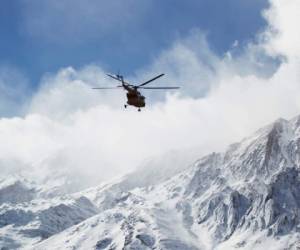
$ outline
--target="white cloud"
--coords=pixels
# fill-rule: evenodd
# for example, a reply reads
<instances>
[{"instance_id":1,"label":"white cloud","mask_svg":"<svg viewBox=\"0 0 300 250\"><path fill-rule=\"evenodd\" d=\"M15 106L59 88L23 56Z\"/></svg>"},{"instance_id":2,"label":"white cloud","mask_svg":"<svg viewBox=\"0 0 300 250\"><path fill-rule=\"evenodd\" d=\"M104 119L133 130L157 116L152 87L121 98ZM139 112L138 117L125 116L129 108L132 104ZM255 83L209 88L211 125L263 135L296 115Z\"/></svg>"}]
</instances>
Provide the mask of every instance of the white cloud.
<instances>
[{"instance_id":1,"label":"white cloud","mask_svg":"<svg viewBox=\"0 0 300 250\"><path fill-rule=\"evenodd\" d=\"M267 41L266 46L270 53L277 54L281 54L289 58L289 61L296 57L299 61L300 47L299 22L300 10L300 1L296 0L289 0L285 1L281 0L270 0L271 8L265 11L264 15L269 23L269 27L264 37Z\"/></svg>"},{"instance_id":2,"label":"white cloud","mask_svg":"<svg viewBox=\"0 0 300 250\"><path fill-rule=\"evenodd\" d=\"M120 106L120 102L125 98L119 90L113 91L104 91L94 90L91 88L100 85L111 86L116 86L116 83L110 80L102 70L98 67L91 65L77 71L71 67L60 70L56 75L48 75L42 79L40 88L33 98L29 107L28 113L37 113L54 118L59 119L67 117L77 111L84 111L99 104L113 106Z\"/></svg>"},{"instance_id":3,"label":"white cloud","mask_svg":"<svg viewBox=\"0 0 300 250\"><path fill-rule=\"evenodd\" d=\"M206 94L212 84L215 84L218 80L218 68L220 67L221 59L214 54L207 43L206 36L198 30L193 29L190 33L188 37L174 42L170 49L163 52L150 67L136 73L140 76L139 83L143 80L148 79L159 72L167 72L167 75L158 81L153 83L152 85L156 85L173 86L182 85L180 92L182 95L196 97L201 97ZM154 91L156 99L158 93ZM148 93L151 97L151 92Z\"/></svg>"},{"instance_id":4,"label":"white cloud","mask_svg":"<svg viewBox=\"0 0 300 250\"><path fill-rule=\"evenodd\" d=\"M184 83L179 93L168 94L164 101L153 102L144 110L140 113L133 108L126 110L122 109L125 93L119 92L92 91L89 87L97 85L111 85L116 84L105 77L104 72L98 66L89 66L79 70L71 68L63 69L55 75L44 77L41 88L33 98L27 114L24 118L4 119L0 120L0 139L9 143L0 146L0 156L1 162L24 164L28 169L39 168L56 172L64 168L72 178L86 180L91 183L100 180L105 180L133 169L145 158L174 149L197 147L200 155L215 150L221 150L228 144L240 139L256 129L280 117L288 118L298 114L300 110L300 84L299 61L300 53L294 40L298 41L300 34L286 31L290 29L290 13L286 9L286 5L292 5L296 8L298 0L273 0L268 16L267 40L260 40L255 44L249 44L243 55L219 58L210 51L203 35L193 31L191 37L175 43L170 50L163 52L152 66L137 73L140 77L131 79L140 81L155 73L167 72L164 84ZM279 54L288 58L276 68L271 64L273 74L270 75L269 65L260 62L260 58L272 52L272 56ZM206 95L200 99L198 94L204 91ZM269 32L275 28L279 31L275 34ZM269 13L278 13L272 19ZM268 74L261 74L261 71L268 71ZM291 47L296 48L292 54ZM266 37L265 33L259 37ZM284 42L291 40L291 44ZM263 65L252 67L257 64Z\"/></svg>"}]
</instances>

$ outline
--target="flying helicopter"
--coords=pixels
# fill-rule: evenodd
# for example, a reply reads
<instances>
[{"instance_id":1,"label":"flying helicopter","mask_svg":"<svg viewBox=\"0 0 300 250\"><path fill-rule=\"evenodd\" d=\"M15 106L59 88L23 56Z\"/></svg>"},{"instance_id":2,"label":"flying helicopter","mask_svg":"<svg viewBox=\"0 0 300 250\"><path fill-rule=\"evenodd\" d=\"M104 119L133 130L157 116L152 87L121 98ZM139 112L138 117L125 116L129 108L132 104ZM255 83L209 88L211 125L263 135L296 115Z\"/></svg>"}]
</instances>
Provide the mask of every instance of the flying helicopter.
<instances>
[{"instance_id":1,"label":"flying helicopter","mask_svg":"<svg viewBox=\"0 0 300 250\"><path fill-rule=\"evenodd\" d=\"M149 80L138 85L133 85L125 81L123 76L119 74L114 75L110 74L106 74L108 76L115 80L119 81L123 85L119 85L115 87L95 87L92 89L101 89L99 90L106 89L113 89L122 88L126 90L127 92L127 104L123 105L126 109L128 105L134 106L138 108L138 111L141 111L141 108L146 106L145 100L145 96L144 96L137 90L140 89L160 90L175 89L179 89L179 87L154 87L144 86L151 82L156 80L161 77L165 75L166 74L161 74Z\"/></svg>"}]
</instances>

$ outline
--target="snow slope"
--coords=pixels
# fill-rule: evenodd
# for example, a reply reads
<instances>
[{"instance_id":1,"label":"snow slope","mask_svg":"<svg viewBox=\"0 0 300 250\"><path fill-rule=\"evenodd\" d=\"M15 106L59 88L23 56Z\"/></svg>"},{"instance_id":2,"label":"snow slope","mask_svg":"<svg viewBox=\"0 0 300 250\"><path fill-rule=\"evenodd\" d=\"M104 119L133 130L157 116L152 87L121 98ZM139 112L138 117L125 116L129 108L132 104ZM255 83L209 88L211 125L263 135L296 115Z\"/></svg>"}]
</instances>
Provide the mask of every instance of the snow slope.
<instances>
[{"instance_id":1,"label":"snow slope","mask_svg":"<svg viewBox=\"0 0 300 250\"><path fill-rule=\"evenodd\" d=\"M79 223L92 216L98 213L98 209L87 198L83 196L75 198L67 195L52 198L44 193L44 188L37 185L22 178L11 177L1 181L0 182L0 249L6 248L9 249L17 249L22 248L27 245L31 245L64 230L65 229Z\"/></svg>"}]
</instances>

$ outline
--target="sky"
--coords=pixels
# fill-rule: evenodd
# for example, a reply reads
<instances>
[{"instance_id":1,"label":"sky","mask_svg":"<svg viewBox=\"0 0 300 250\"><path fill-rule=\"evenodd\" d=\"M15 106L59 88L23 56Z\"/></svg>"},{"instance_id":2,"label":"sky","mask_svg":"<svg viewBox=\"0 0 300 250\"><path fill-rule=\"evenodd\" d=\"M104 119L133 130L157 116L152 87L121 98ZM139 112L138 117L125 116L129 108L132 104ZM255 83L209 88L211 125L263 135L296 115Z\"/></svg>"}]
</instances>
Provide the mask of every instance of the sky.
<instances>
[{"instance_id":1,"label":"sky","mask_svg":"<svg viewBox=\"0 0 300 250\"><path fill-rule=\"evenodd\" d=\"M5 143L0 144L0 157L1 175L12 174L33 175L34 179L44 181L50 176L57 178L62 176L73 181L79 179L87 187L132 171L148 159L170 152L197 152L197 158L214 151L222 151L231 143L238 141L280 117L288 119L300 114L300 35L298 31L300 7L299 0L237 1L167 1L161 2L141 0L115 1L93 1L5 1L7 11L1 10L1 38L0 88L0 140ZM90 88L97 86L114 86L114 82L105 75L117 68L127 73L129 81L140 82L162 72L167 74L152 85L179 85L181 90L161 92L150 91L145 93L147 107L140 112L134 108L124 109L125 93L121 91L95 91Z\"/></svg>"},{"instance_id":2,"label":"sky","mask_svg":"<svg viewBox=\"0 0 300 250\"><path fill-rule=\"evenodd\" d=\"M2 0L0 7L0 64L8 66L18 70L28 78L31 88L39 85L41 77L47 72L55 72L63 67L72 66L76 68L92 63L100 64L106 71L113 72L120 70L126 75L132 75L138 70L150 64L163 50L167 49L174 40L186 37L192 29L199 29L207 34L207 39L213 51L220 55L226 52L236 40L244 44L253 37L257 31L263 28L267 24L259 12L268 5L267 0L227 0L223 1L191 0L186 1L176 0L155 1L145 0L129 0L125 1L117 0L110 1L106 0L101 1L93 0L84 1L80 0L67 0L59 1L43 0L39 1L29 0Z\"/></svg>"}]
</instances>

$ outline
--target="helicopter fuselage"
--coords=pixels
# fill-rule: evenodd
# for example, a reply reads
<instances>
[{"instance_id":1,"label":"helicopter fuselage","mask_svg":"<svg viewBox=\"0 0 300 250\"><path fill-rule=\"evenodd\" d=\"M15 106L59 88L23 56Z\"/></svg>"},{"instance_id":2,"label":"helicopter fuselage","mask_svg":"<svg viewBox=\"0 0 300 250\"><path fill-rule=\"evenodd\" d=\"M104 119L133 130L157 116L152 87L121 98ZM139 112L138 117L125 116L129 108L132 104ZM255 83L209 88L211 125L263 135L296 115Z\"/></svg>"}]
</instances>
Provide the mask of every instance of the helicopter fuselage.
<instances>
[{"instance_id":1,"label":"helicopter fuselage","mask_svg":"<svg viewBox=\"0 0 300 250\"><path fill-rule=\"evenodd\" d=\"M128 86L126 86L127 94L127 104L130 105L140 108L143 107L145 107L145 97L137 90Z\"/></svg>"}]
</instances>

